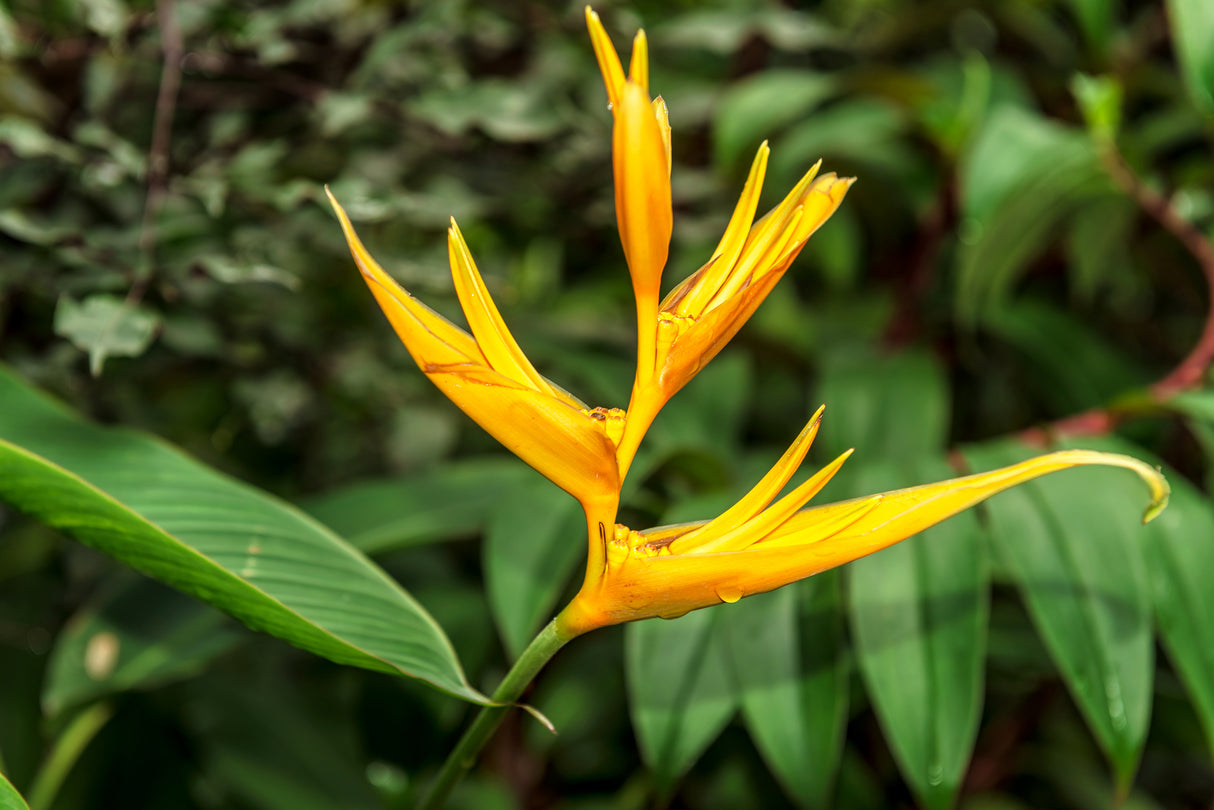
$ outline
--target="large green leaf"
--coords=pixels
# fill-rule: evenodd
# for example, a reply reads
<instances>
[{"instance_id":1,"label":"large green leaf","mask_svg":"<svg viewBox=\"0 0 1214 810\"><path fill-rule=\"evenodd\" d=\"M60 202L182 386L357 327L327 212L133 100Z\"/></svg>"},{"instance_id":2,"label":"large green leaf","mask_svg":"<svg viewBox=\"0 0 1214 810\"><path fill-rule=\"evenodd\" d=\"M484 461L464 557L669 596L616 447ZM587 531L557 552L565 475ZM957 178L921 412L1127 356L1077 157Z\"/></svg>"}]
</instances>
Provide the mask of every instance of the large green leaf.
<instances>
[{"instance_id":1,"label":"large green leaf","mask_svg":"<svg viewBox=\"0 0 1214 810\"><path fill-rule=\"evenodd\" d=\"M147 579L133 578L118 583L75 615L55 641L41 698L46 712L54 714L109 693L157 686L194 674L217 655L228 650L242 637L239 626L211 607Z\"/></svg>"},{"instance_id":2,"label":"large green leaf","mask_svg":"<svg viewBox=\"0 0 1214 810\"><path fill-rule=\"evenodd\" d=\"M1128 788L1143 748L1151 707L1154 651L1149 588L1141 547L1144 537L1139 511L1141 500L1134 478L1116 470L1085 468L1026 483L987 502L992 542L1024 595L1030 615L1082 713L1113 766L1120 790ZM1018 461L1033 454L1023 446L1006 443L966 448L965 455L974 469L989 469Z\"/></svg>"},{"instance_id":3,"label":"large green leaf","mask_svg":"<svg viewBox=\"0 0 1214 810\"><path fill-rule=\"evenodd\" d=\"M359 751L358 738L350 712L335 712L332 705L315 699L316 693L297 693L295 684L285 685L270 677L246 674L239 678L217 677L198 681L191 692L193 702L185 708L196 739L198 765L208 780L227 786L226 805L271 810L290 808L297 810L376 810L383 807L367 778L367 769Z\"/></svg>"},{"instance_id":4,"label":"large green leaf","mask_svg":"<svg viewBox=\"0 0 1214 810\"><path fill-rule=\"evenodd\" d=\"M845 468L863 465L870 458L909 461L940 452L946 443L949 420L949 393L940 365L933 357L923 352L910 351L890 356L870 354L839 354L824 364L816 394L827 405L818 441L827 455L832 457L852 447L857 447L857 457ZM858 491L849 494L858 496L871 493Z\"/></svg>"},{"instance_id":5,"label":"large green leaf","mask_svg":"<svg viewBox=\"0 0 1214 810\"><path fill-rule=\"evenodd\" d=\"M803 808L829 808L831 791L843 746L848 700L848 670L843 643L837 572L831 571L768 594L755 596L721 609L718 619L726 633L732 668L747 727L760 753L790 796Z\"/></svg>"},{"instance_id":6,"label":"large green leaf","mask_svg":"<svg viewBox=\"0 0 1214 810\"><path fill-rule=\"evenodd\" d=\"M1172 492L1167 509L1145 528L1143 543L1154 602L1156 623L1166 650L1189 693L1206 734L1209 746L1214 753L1214 592L1209 584L1214 572L1214 506L1210 499L1178 473L1170 472L1168 476ZM1106 448L1115 452L1142 454L1140 450L1124 442L1109 442Z\"/></svg>"},{"instance_id":7,"label":"large green leaf","mask_svg":"<svg viewBox=\"0 0 1214 810\"><path fill-rule=\"evenodd\" d=\"M308 500L301 507L366 554L374 554L430 542L467 536L483 530L489 514L504 492L537 476L514 458L502 456L457 461L409 478L363 482Z\"/></svg>"},{"instance_id":8,"label":"large green leaf","mask_svg":"<svg viewBox=\"0 0 1214 810\"><path fill-rule=\"evenodd\" d=\"M719 103L714 121L713 136L716 165L731 168L750 158L763 140L776 134L782 127L803 118L837 91L837 82L827 74L798 70L768 70L733 85Z\"/></svg>"},{"instance_id":9,"label":"large green leaf","mask_svg":"<svg viewBox=\"0 0 1214 810\"><path fill-rule=\"evenodd\" d=\"M21 796L8 780L3 773L0 773L0 810L29 810L28 806Z\"/></svg>"},{"instance_id":10,"label":"large green leaf","mask_svg":"<svg viewBox=\"0 0 1214 810\"><path fill-rule=\"evenodd\" d=\"M488 598L507 650L513 658L519 656L551 612L578 560L585 555L586 525L579 503L547 480L537 479L522 487L515 488L502 498L490 518L483 553Z\"/></svg>"},{"instance_id":11,"label":"large green leaf","mask_svg":"<svg viewBox=\"0 0 1214 810\"><path fill-rule=\"evenodd\" d=\"M1214 114L1214 49L1211 44L1214 39L1214 5L1206 0L1167 0L1166 5L1174 44L1190 95L1198 107L1207 114Z\"/></svg>"},{"instance_id":12,"label":"large green leaf","mask_svg":"<svg viewBox=\"0 0 1214 810\"><path fill-rule=\"evenodd\" d=\"M626 630L626 667L629 701L633 723L642 756L663 790L669 790L719 734L737 709L737 699L730 674L724 635L716 626L716 618L721 609L696 611L673 621L650 620L627 625Z\"/></svg>"},{"instance_id":13,"label":"large green leaf","mask_svg":"<svg viewBox=\"0 0 1214 810\"><path fill-rule=\"evenodd\" d=\"M421 679L454 695L479 703L487 699L469 686L445 634L416 601L380 569L330 531L287 504L210 469L150 436L88 424L0 369L0 498L51 526L121 560L132 567L224 610L250 626L337 662Z\"/></svg>"},{"instance_id":14,"label":"large green leaf","mask_svg":"<svg viewBox=\"0 0 1214 810\"><path fill-rule=\"evenodd\" d=\"M1131 359L1104 340L1080 317L1068 311L1028 299L1023 299L989 312L984 323L988 329L1023 354L1032 368L1032 379L1028 384L1059 413L1072 412L1107 401L1146 381ZM1066 346L1065 353L1058 350L1060 346Z\"/></svg>"},{"instance_id":15,"label":"large green leaf","mask_svg":"<svg viewBox=\"0 0 1214 810\"><path fill-rule=\"evenodd\" d=\"M858 665L894 756L922 807L947 809L954 803L971 754L981 714L988 611L988 576L982 532L973 512L964 512L924 533L849 565L851 622ZM866 467L856 478L864 491L879 492L921 481L946 479L955 473L942 461Z\"/></svg>"},{"instance_id":16,"label":"large green leaf","mask_svg":"<svg viewBox=\"0 0 1214 810\"><path fill-rule=\"evenodd\" d=\"M1112 192L1113 185L1101 167L1091 139L1082 131L1069 129L1009 106L995 111L976 138L960 174L965 225L957 258L955 306L959 317L972 325L1005 299L1019 273L1047 243L1056 226L1081 203Z\"/></svg>"}]
</instances>

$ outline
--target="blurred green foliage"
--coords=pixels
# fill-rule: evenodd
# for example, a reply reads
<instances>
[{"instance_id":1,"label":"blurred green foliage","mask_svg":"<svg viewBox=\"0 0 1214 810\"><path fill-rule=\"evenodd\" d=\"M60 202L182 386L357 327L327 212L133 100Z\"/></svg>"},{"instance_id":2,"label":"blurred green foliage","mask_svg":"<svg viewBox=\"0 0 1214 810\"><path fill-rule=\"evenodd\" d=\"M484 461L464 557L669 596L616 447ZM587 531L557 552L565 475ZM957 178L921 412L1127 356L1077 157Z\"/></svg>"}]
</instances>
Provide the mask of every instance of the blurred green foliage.
<instances>
[{"instance_id":1,"label":"blurred green foliage","mask_svg":"<svg viewBox=\"0 0 1214 810\"><path fill-rule=\"evenodd\" d=\"M772 597L578 639L554 661L529 698L561 728L555 738L520 713L510 720L454 803L462 808L827 807L1102 808L1126 790L1125 807L1206 808L1214 797L1211 614L1200 587L1214 579L1208 480L1214 448L1214 393L1197 389L1167 407L1142 393L1189 352L1208 306L1194 259L1134 203L1107 168L1113 141L1133 171L1208 237L1214 224L1214 13L1205 1L981 0L666 3L642 0L597 8L621 48L641 24L652 38L652 86L671 106L675 227L668 285L700 266L723 229L754 151L765 137L773 147L764 206L774 203L812 162L860 180L747 328L660 416L632 472L622 521L636 527L709 516L751 485L823 400L822 457L856 445L852 467L824 498L941 477L945 448L992 439L1094 407L1132 414L1122 433L1171 465L1178 517L1151 536L1104 528L1132 496L1100 477L1043 483L968 521ZM535 474L517 467L418 373L363 287L322 195L329 183L379 260L414 293L445 314L458 309L446 268L444 230L455 215L517 339L543 372L594 405L625 406L631 374L634 306L614 227L609 116L578 3L162 0L10 0L0 11L0 360L98 421L142 428L243 479L300 504L384 564L444 626L474 686L488 690L577 574L580 528ZM115 711L69 776L53 808L403 808L455 740L469 707L415 683L335 666L237 626L14 513L0 511L0 767L23 792L81 705L106 699ZM961 646L965 672L922 674L932 646ZM1090 571L1107 567L1129 605L1066 599L1106 587ZM1066 561L1053 592L1034 577L1054 556ZM1005 460L1024 448L984 444L965 457ZM938 703L911 706L911 682L922 675ZM1151 657L1150 595L1166 655ZM1102 684L1096 655L1125 655ZM970 549L933 562L929 541ZM889 617L946 630L928 639ZM106 632L133 644L107 660ZM1120 726L1108 690L1124 691Z\"/></svg>"}]
</instances>

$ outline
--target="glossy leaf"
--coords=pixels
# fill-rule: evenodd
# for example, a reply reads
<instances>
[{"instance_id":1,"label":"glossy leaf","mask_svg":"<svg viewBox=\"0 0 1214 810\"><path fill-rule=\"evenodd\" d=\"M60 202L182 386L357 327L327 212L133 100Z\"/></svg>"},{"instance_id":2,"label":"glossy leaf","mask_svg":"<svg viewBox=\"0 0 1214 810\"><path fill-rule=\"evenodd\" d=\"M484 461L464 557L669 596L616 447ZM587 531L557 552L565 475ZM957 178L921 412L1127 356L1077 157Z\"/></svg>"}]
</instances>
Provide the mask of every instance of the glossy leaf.
<instances>
[{"instance_id":1,"label":"glossy leaf","mask_svg":"<svg viewBox=\"0 0 1214 810\"><path fill-rule=\"evenodd\" d=\"M155 687L196 673L216 656L232 648L242 636L239 626L207 605L141 577L124 580L71 618L56 640L50 659L42 697L43 707L52 715L109 693Z\"/></svg>"},{"instance_id":2,"label":"glossy leaf","mask_svg":"<svg viewBox=\"0 0 1214 810\"><path fill-rule=\"evenodd\" d=\"M491 511L505 493L536 475L512 458L499 456L452 462L412 477L359 483L302 502L302 508L363 552L372 555L426 543L465 537L483 531Z\"/></svg>"},{"instance_id":3,"label":"glossy leaf","mask_svg":"<svg viewBox=\"0 0 1214 810\"><path fill-rule=\"evenodd\" d=\"M746 725L761 755L790 797L804 808L830 808L830 795L843 746L848 700L848 668L842 634L838 572L831 571L771 593L751 597L721 609L718 620L727 634L729 655Z\"/></svg>"},{"instance_id":4,"label":"glossy leaf","mask_svg":"<svg viewBox=\"0 0 1214 810\"><path fill-rule=\"evenodd\" d=\"M989 579L982 533L974 512L963 512L938 526L850 565L850 612L857 662L876 712L899 767L924 808L947 808L953 806L969 761L981 715L987 633ZM912 482L945 479L956 473L941 461L893 465L869 465L856 478L864 491L882 491Z\"/></svg>"},{"instance_id":5,"label":"glossy leaf","mask_svg":"<svg viewBox=\"0 0 1214 810\"><path fill-rule=\"evenodd\" d=\"M671 621L647 620L626 626L626 667L630 712L642 757L663 791L669 790L720 733L738 708L726 651L726 639L716 626L716 610L701 610Z\"/></svg>"},{"instance_id":6,"label":"glossy leaf","mask_svg":"<svg viewBox=\"0 0 1214 810\"><path fill-rule=\"evenodd\" d=\"M283 502L207 468L150 436L88 424L6 372L0 372L0 497L26 513L162 581L226 611L252 627L337 662L421 679L458 697L480 702L486 699L468 685L447 637L415 600L370 561L327 529Z\"/></svg>"},{"instance_id":7,"label":"glossy leaf","mask_svg":"<svg viewBox=\"0 0 1214 810\"><path fill-rule=\"evenodd\" d=\"M29 810L29 807L23 798L7 779L3 773L0 773L0 810Z\"/></svg>"},{"instance_id":8,"label":"glossy leaf","mask_svg":"<svg viewBox=\"0 0 1214 810\"><path fill-rule=\"evenodd\" d=\"M579 504L565 492L546 481L537 479L514 489L501 498L489 518L483 556L488 598L506 648L512 659L518 657L541 626L549 618L577 563L585 555L586 531L585 519Z\"/></svg>"},{"instance_id":9,"label":"glossy leaf","mask_svg":"<svg viewBox=\"0 0 1214 810\"><path fill-rule=\"evenodd\" d=\"M1120 789L1129 787L1145 740L1152 702L1153 648L1149 586L1140 545L1147 539L1141 525L1141 494L1134 479L1115 470L1079 469L1031 482L993 498L986 506L993 545L1020 587L1032 619L1079 708L1112 765ZM1014 462L1033 454L1028 448L1010 444L993 444L967 448L964 455L975 470Z\"/></svg>"}]
</instances>

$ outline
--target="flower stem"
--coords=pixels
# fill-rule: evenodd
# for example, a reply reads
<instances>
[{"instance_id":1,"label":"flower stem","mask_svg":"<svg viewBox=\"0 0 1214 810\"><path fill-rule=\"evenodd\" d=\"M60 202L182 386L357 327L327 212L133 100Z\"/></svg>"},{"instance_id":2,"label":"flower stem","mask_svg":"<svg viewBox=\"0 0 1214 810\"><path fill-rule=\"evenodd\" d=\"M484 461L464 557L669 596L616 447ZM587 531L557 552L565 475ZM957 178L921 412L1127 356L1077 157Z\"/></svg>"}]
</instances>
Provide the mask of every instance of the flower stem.
<instances>
[{"instance_id":1,"label":"flower stem","mask_svg":"<svg viewBox=\"0 0 1214 810\"><path fill-rule=\"evenodd\" d=\"M27 794L29 807L33 810L48 810L76 761L96 734L103 727L113 714L113 707L105 703L97 703L85 709L74 717L56 741L50 753L35 777Z\"/></svg>"},{"instance_id":2,"label":"flower stem","mask_svg":"<svg viewBox=\"0 0 1214 810\"><path fill-rule=\"evenodd\" d=\"M437 810L443 806L452 790L475 763L480 752L504 719L506 713L544 666L574 635L562 631L554 619L536 636L514 664L492 695L494 701L506 705L484 706L448 756L425 797L418 806L418 810Z\"/></svg>"}]
</instances>

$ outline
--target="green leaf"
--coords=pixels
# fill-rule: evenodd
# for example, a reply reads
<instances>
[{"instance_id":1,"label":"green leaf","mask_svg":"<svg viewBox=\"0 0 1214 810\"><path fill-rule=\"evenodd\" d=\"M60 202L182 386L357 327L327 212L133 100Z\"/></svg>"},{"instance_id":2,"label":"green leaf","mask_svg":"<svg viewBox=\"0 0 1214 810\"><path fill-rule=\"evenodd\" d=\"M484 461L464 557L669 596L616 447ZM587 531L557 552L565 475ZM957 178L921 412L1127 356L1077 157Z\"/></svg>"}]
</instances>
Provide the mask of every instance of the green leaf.
<instances>
[{"instance_id":1,"label":"green leaf","mask_svg":"<svg viewBox=\"0 0 1214 810\"><path fill-rule=\"evenodd\" d=\"M803 118L837 91L836 81L830 75L797 70L778 69L764 71L743 81L734 83L722 98L717 110L713 128L715 162L720 167L733 168L748 160L764 139L775 135L781 128Z\"/></svg>"},{"instance_id":2,"label":"green leaf","mask_svg":"<svg viewBox=\"0 0 1214 810\"><path fill-rule=\"evenodd\" d=\"M840 101L816 112L793 126L775 144L769 170L769 177L783 177L793 182L819 159L825 159L829 171L837 160L845 159L901 178L917 161L917 156L907 147L904 132L906 115L889 100L871 97L855 97Z\"/></svg>"},{"instance_id":3,"label":"green leaf","mask_svg":"<svg viewBox=\"0 0 1214 810\"><path fill-rule=\"evenodd\" d=\"M819 441L826 454L833 457L852 447L860 448L857 462L864 460L866 452L888 460L909 461L940 452L946 444L950 407L947 383L937 360L925 352L910 351L895 355L837 353L824 363L816 392L817 400L826 404Z\"/></svg>"},{"instance_id":4,"label":"green leaf","mask_svg":"<svg viewBox=\"0 0 1214 810\"><path fill-rule=\"evenodd\" d=\"M1171 407L1192 418L1208 423L1214 424L1214 389L1201 389L1182 392L1170 398L1167 403Z\"/></svg>"},{"instance_id":5,"label":"green leaf","mask_svg":"<svg viewBox=\"0 0 1214 810\"><path fill-rule=\"evenodd\" d=\"M1122 86L1116 79L1106 76L1090 76L1083 74L1076 74L1071 80L1071 90L1079 104L1090 133L1099 144L1113 144L1121 124L1123 98L1124 92Z\"/></svg>"},{"instance_id":6,"label":"green leaf","mask_svg":"<svg viewBox=\"0 0 1214 810\"><path fill-rule=\"evenodd\" d=\"M790 797L804 808L829 808L831 790L842 752L848 704L848 669L843 641L837 572L831 571L771 593L751 597L721 609L718 620L727 635L729 654L746 724L761 755Z\"/></svg>"},{"instance_id":7,"label":"green leaf","mask_svg":"<svg viewBox=\"0 0 1214 810\"><path fill-rule=\"evenodd\" d=\"M156 439L141 434L90 425L20 382L6 370L0 370L0 497L35 518L126 563L137 570L230 613L254 629L266 632L338 663L418 678L461 698L484 703L487 699L468 685L454 653L441 629L411 596L354 548L293 507L206 467Z\"/></svg>"},{"instance_id":8,"label":"green leaf","mask_svg":"<svg viewBox=\"0 0 1214 810\"><path fill-rule=\"evenodd\" d=\"M1130 785L1145 740L1151 708L1153 668L1153 640L1149 586L1140 543L1145 541L1139 513L1141 494L1133 477L1120 471L1085 467L1027 483L994 498L986 504L993 546L1017 582L1034 623L1087 722L1112 765L1121 793ZM1022 446L1006 443L969 447L964 453L972 468L983 470L1014 463L1033 454Z\"/></svg>"},{"instance_id":9,"label":"green leaf","mask_svg":"<svg viewBox=\"0 0 1214 810\"><path fill-rule=\"evenodd\" d=\"M507 650L513 659L518 657L552 611L578 561L585 554L586 526L581 508L577 501L547 481L538 479L505 493L491 514L483 551L488 598Z\"/></svg>"},{"instance_id":10,"label":"green leaf","mask_svg":"<svg viewBox=\"0 0 1214 810\"><path fill-rule=\"evenodd\" d=\"M44 710L53 715L112 692L151 688L194 674L213 658L231 648L243 635L227 617L202 603L143 578L125 579L72 617L57 639L52 652L42 696Z\"/></svg>"},{"instance_id":11,"label":"green leaf","mask_svg":"<svg viewBox=\"0 0 1214 810\"><path fill-rule=\"evenodd\" d=\"M359 755L352 713L334 711L334 703L341 708L342 699L334 694L326 701L316 700L317 694L297 690L308 687L308 682L284 684L262 677L246 675L240 678L208 678L195 684L185 711L198 741L197 761L208 781L225 786L230 793L223 805L272 810L289 807L295 810L378 810L383 807L367 779L366 764Z\"/></svg>"},{"instance_id":12,"label":"green leaf","mask_svg":"<svg viewBox=\"0 0 1214 810\"><path fill-rule=\"evenodd\" d=\"M1214 6L1206 0L1167 0L1166 5L1173 40L1189 94L1198 108L1208 115L1214 114L1214 49L1209 46L1214 40Z\"/></svg>"},{"instance_id":13,"label":"green leaf","mask_svg":"<svg viewBox=\"0 0 1214 810\"><path fill-rule=\"evenodd\" d=\"M972 325L1006 297L1019 272L1046 245L1056 226L1081 203L1112 192L1112 183L1100 166L1092 140L1080 131L1068 129L1016 108L1004 107L994 112L975 140L960 173L964 217L958 254L955 305L959 317Z\"/></svg>"},{"instance_id":14,"label":"green leaf","mask_svg":"<svg viewBox=\"0 0 1214 810\"><path fill-rule=\"evenodd\" d=\"M78 303L65 295L60 297L56 310L54 324L55 333L70 340L75 346L88 354L91 372L95 376L100 374L107 358L113 356L133 357L142 354L149 347L160 321L156 314L129 304L121 298L107 295L93 295Z\"/></svg>"},{"instance_id":15,"label":"green leaf","mask_svg":"<svg viewBox=\"0 0 1214 810\"><path fill-rule=\"evenodd\" d=\"M512 457L489 456L450 462L412 477L359 483L304 501L300 507L365 553L374 554L439 541L467 537L482 531L494 506L501 500L502 494L535 478L535 474Z\"/></svg>"},{"instance_id":16,"label":"green leaf","mask_svg":"<svg viewBox=\"0 0 1214 810\"><path fill-rule=\"evenodd\" d=\"M877 715L899 767L923 808L947 808L954 805L974 744L981 713L989 599L989 578L981 530L974 512L963 512L942 524L849 566L851 623L858 665ZM865 492L888 491L919 481L946 479L956 474L942 460L910 464L867 466L855 477Z\"/></svg>"},{"instance_id":17,"label":"green leaf","mask_svg":"<svg viewBox=\"0 0 1214 810\"><path fill-rule=\"evenodd\" d=\"M1172 491L1168 508L1146 527L1143 545L1153 593L1156 621L1164 646L1191 698L1205 732L1210 749L1214 753L1214 593L1209 584L1214 567L1214 506L1208 498L1178 473L1167 472ZM1118 452L1142 452L1132 447L1122 447Z\"/></svg>"},{"instance_id":18,"label":"green leaf","mask_svg":"<svg viewBox=\"0 0 1214 810\"><path fill-rule=\"evenodd\" d=\"M1096 53L1102 56L1108 53L1115 22L1114 17L1118 4L1107 0L1068 0L1088 44Z\"/></svg>"},{"instance_id":19,"label":"green leaf","mask_svg":"<svg viewBox=\"0 0 1214 810\"><path fill-rule=\"evenodd\" d=\"M1092 331L1088 323L1071 312L1026 298L990 311L983 324L986 328L1024 354L1033 373L1031 383L1058 413L1072 412L1104 403L1145 382L1145 376L1125 353L1117 350Z\"/></svg>"},{"instance_id":20,"label":"green leaf","mask_svg":"<svg viewBox=\"0 0 1214 810\"><path fill-rule=\"evenodd\" d=\"M1139 212L1127 197L1110 197L1082 207L1076 212L1067 235L1067 263L1070 283L1074 296L1085 304L1093 304L1097 292L1106 290L1118 301L1136 301L1141 293L1141 276L1134 273L1129 237L1133 232L1133 223Z\"/></svg>"},{"instance_id":21,"label":"green leaf","mask_svg":"<svg viewBox=\"0 0 1214 810\"><path fill-rule=\"evenodd\" d=\"M3 773L0 773L0 810L30 810L25 801L8 780Z\"/></svg>"},{"instance_id":22,"label":"green leaf","mask_svg":"<svg viewBox=\"0 0 1214 810\"><path fill-rule=\"evenodd\" d=\"M701 610L675 620L647 620L626 626L626 670L631 717L643 760L652 771L663 791L668 791L721 732L737 709L737 699L730 675L724 634L717 631L715 618L719 610Z\"/></svg>"}]
</instances>

